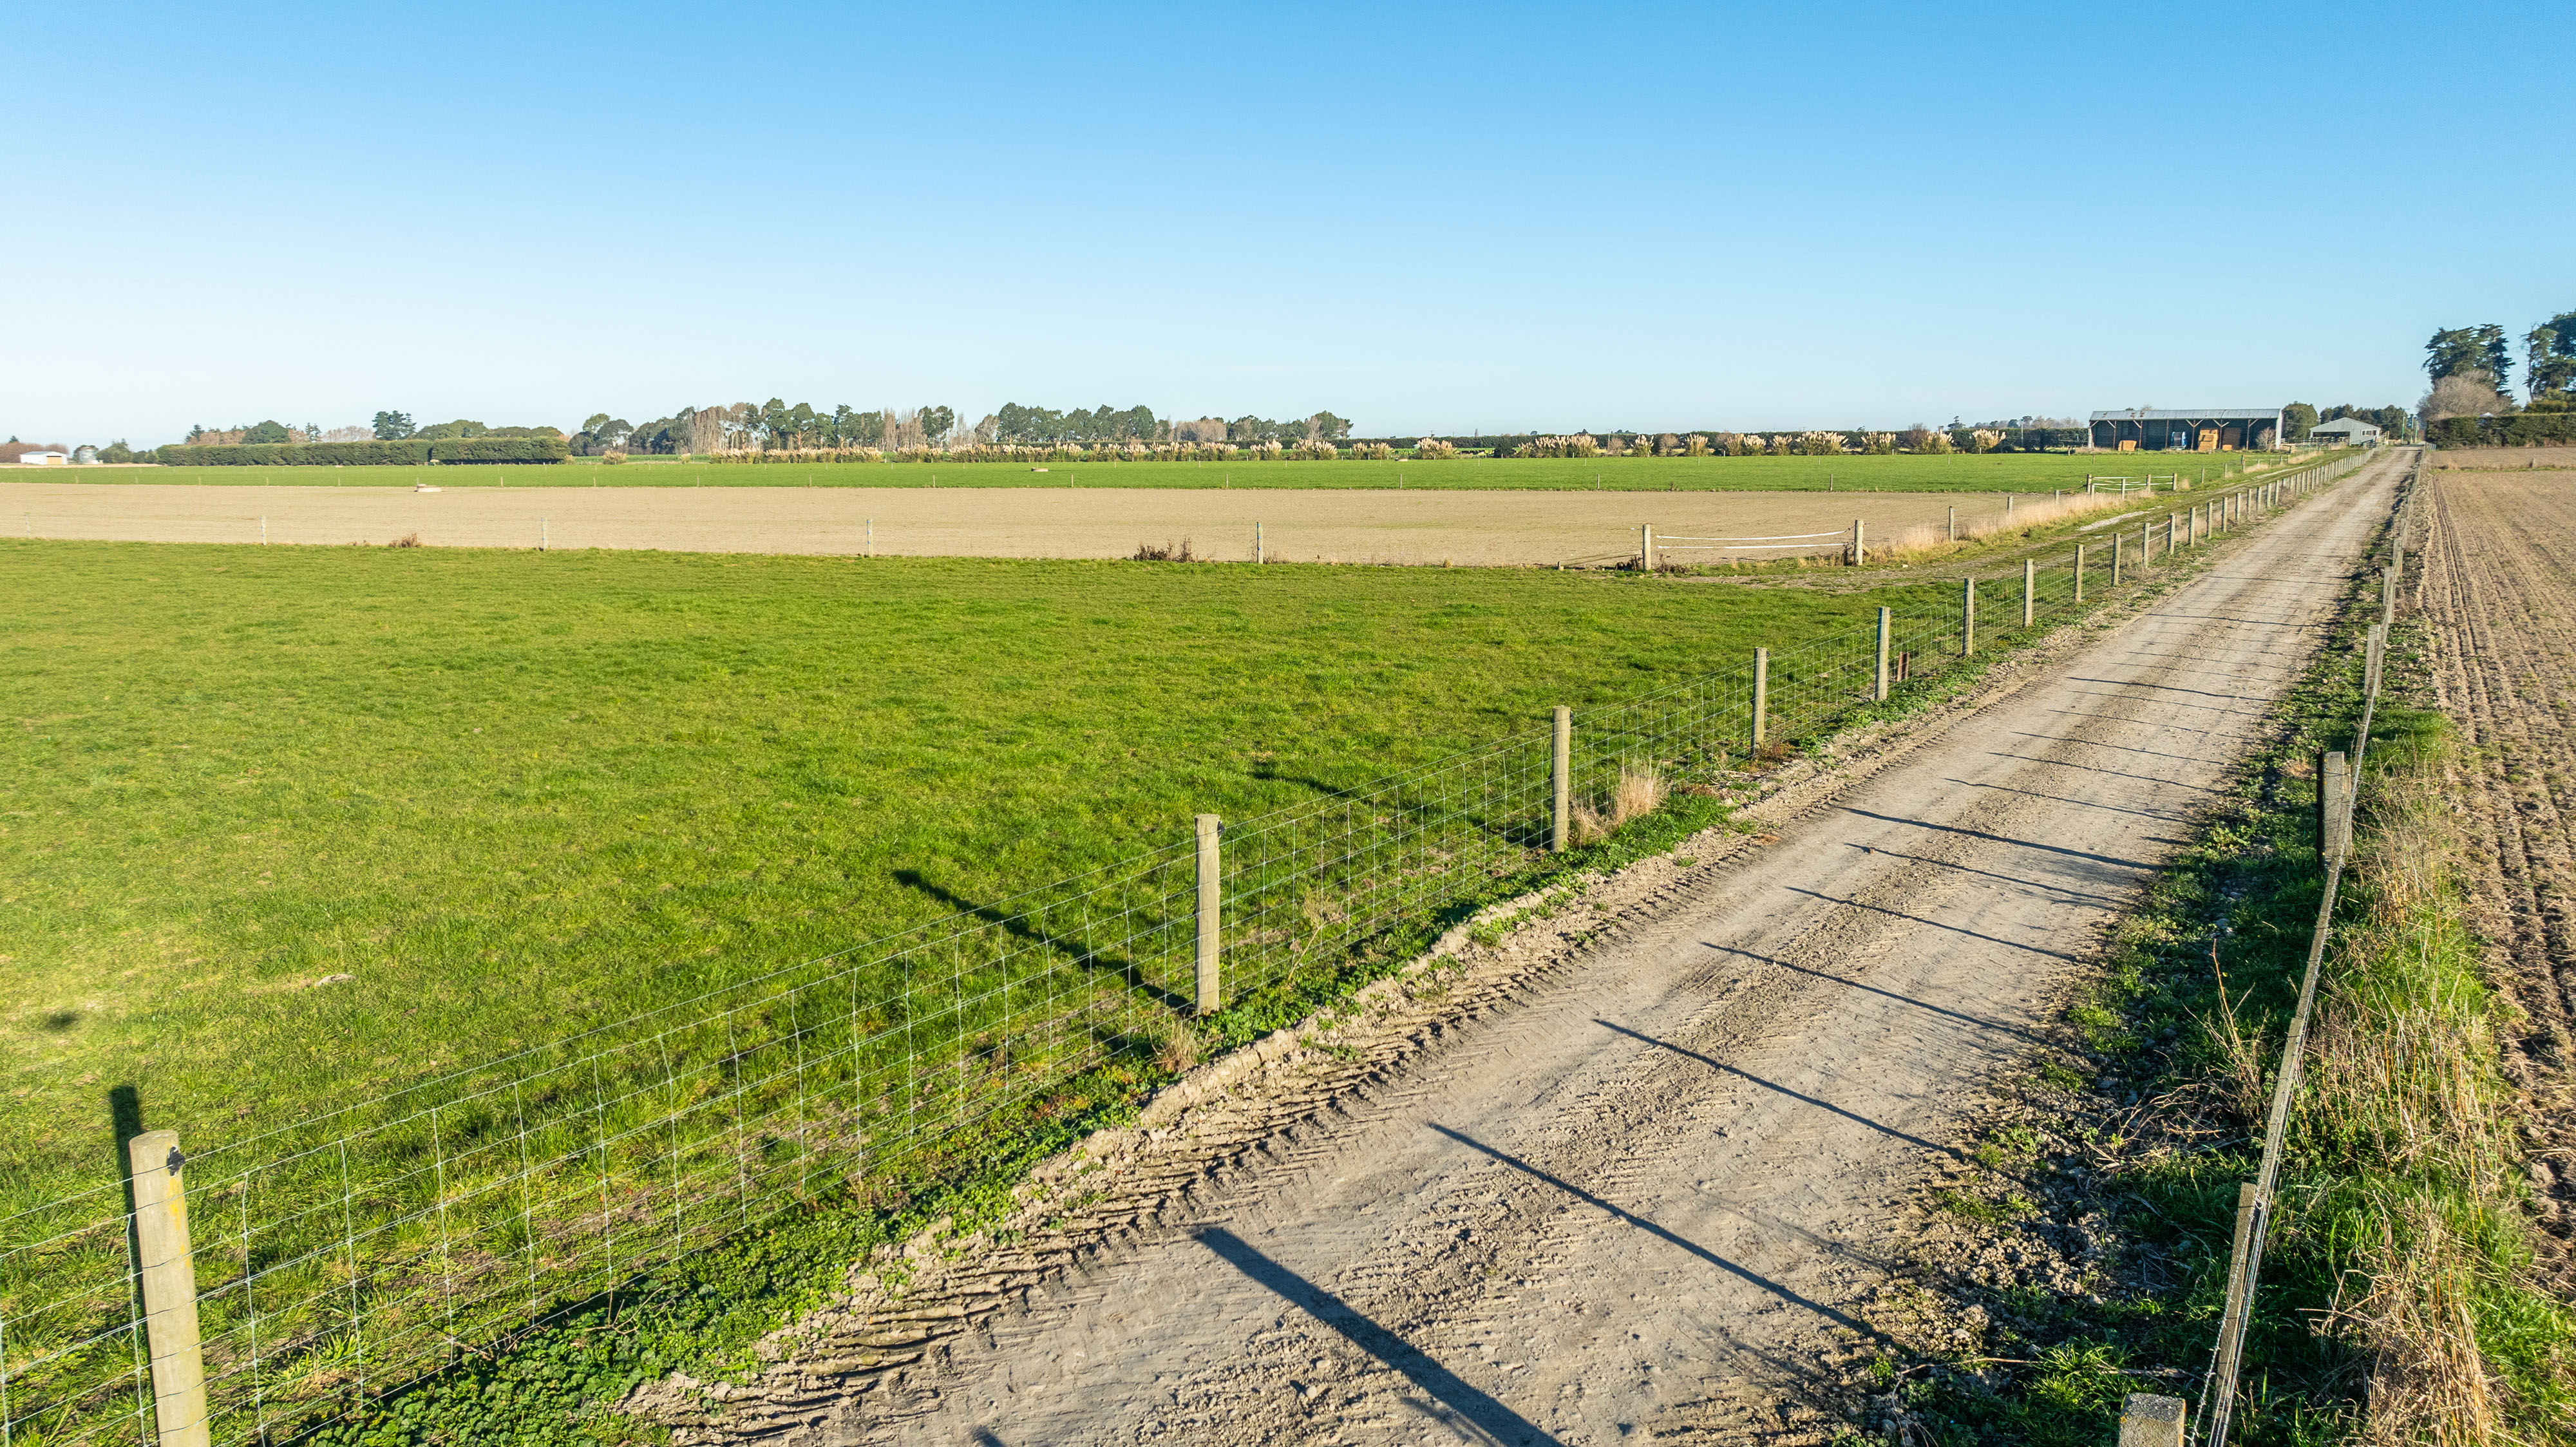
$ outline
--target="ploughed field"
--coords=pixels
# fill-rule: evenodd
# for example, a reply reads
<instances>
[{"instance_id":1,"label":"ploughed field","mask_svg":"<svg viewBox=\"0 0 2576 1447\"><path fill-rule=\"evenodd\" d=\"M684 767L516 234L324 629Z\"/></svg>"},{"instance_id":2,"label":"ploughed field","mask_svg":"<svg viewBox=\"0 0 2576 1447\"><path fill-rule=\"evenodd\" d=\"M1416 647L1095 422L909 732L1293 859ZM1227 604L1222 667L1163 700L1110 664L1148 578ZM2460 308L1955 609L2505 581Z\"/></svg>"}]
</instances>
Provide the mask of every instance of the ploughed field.
<instances>
[{"instance_id":1,"label":"ploughed field","mask_svg":"<svg viewBox=\"0 0 2576 1447\"><path fill-rule=\"evenodd\" d=\"M2453 471L2429 471L2431 497L2418 594L2432 639L2441 703L2473 743L2452 781L2472 844L2466 852L2479 931L2488 942L2492 978L2513 994L2525 1018L2519 1036L2502 1042L2507 1069L2528 1102L2535 1213L2555 1245L2541 1267L2561 1293L2576 1289L2569 1248L2576 1245L2576 470Z\"/></svg>"},{"instance_id":2,"label":"ploughed field","mask_svg":"<svg viewBox=\"0 0 2576 1447\"><path fill-rule=\"evenodd\" d=\"M1666 554L1683 563L1763 560L1800 553L1838 554L1856 517L1879 542L1911 527L1942 526L1954 508L1962 524L2003 510L2007 499L1995 493L1826 494L1821 492L1635 493L1171 490L1116 488L674 488L526 486L580 480L626 483L638 469L518 469L503 486L459 486L442 470L436 494L389 486L375 470L349 469L338 488L262 487L232 468L223 485L102 487L82 482L0 482L0 515L15 523L6 532L45 539L341 545L414 538L424 546L964 557L1127 558L1144 545L1175 548L1186 542L1195 558L1251 560L1258 542L1267 561L1542 566L1635 556L1643 524L1662 537L1764 539L1762 545L1723 553L1685 540ZM741 467L770 481L780 468ZM897 472L918 482L927 469Z\"/></svg>"},{"instance_id":3,"label":"ploughed field","mask_svg":"<svg viewBox=\"0 0 2576 1447\"><path fill-rule=\"evenodd\" d=\"M1949 590L1708 587L1599 573L207 546L0 541L0 669L11 679L11 725L0 737L0 971L4 1206L95 1183L110 1087L137 1087L148 1123L220 1139L649 1009L1186 838L1196 811L1246 817L1534 726L1552 705L1621 698L1868 618L1882 602L1927 615L1950 607Z\"/></svg>"}]
</instances>

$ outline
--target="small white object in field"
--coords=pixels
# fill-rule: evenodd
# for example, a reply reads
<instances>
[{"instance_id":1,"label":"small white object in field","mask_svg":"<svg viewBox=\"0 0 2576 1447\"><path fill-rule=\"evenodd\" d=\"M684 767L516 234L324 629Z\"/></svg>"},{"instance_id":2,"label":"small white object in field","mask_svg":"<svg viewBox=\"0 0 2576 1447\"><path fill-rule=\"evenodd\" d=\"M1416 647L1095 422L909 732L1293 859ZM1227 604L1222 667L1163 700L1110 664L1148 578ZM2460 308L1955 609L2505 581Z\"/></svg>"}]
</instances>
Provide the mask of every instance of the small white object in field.
<instances>
[{"instance_id":1,"label":"small white object in field","mask_svg":"<svg viewBox=\"0 0 2576 1447\"><path fill-rule=\"evenodd\" d=\"M311 983L313 987L317 987L345 983L353 983L356 978L352 973L334 973L320 978Z\"/></svg>"},{"instance_id":2,"label":"small white object in field","mask_svg":"<svg viewBox=\"0 0 2576 1447\"><path fill-rule=\"evenodd\" d=\"M440 486L424 483L416 484L415 491L419 493L434 493L444 491Z\"/></svg>"},{"instance_id":3,"label":"small white object in field","mask_svg":"<svg viewBox=\"0 0 2576 1447\"><path fill-rule=\"evenodd\" d=\"M1049 467L1033 467L1029 470L1034 473L1045 473L1050 471Z\"/></svg>"}]
</instances>

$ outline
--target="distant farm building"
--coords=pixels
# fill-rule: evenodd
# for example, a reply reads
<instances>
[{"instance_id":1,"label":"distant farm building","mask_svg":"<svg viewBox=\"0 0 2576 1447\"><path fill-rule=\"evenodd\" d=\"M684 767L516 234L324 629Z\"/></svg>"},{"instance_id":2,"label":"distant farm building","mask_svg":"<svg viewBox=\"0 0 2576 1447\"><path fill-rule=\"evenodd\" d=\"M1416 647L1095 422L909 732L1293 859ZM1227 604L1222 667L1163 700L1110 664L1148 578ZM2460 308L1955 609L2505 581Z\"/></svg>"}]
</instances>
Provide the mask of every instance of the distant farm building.
<instances>
[{"instance_id":1,"label":"distant farm building","mask_svg":"<svg viewBox=\"0 0 2576 1447\"><path fill-rule=\"evenodd\" d=\"M2379 445L2382 439L2382 429L2376 425L2356 418L2342 418L2320 424L2310 430L2310 439L2334 445L2369 447Z\"/></svg>"},{"instance_id":2,"label":"distant farm building","mask_svg":"<svg viewBox=\"0 0 2576 1447\"><path fill-rule=\"evenodd\" d=\"M2277 446L2282 435L2282 408L2263 409L2141 409L2093 412L2090 418L2092 445L2104 451L2207 451L2266 450Z\"/></svg>"},{"instance_id":3,"label":"distant farm building","mask_svg":"<svg viewBox=\"0 0 2576 1447\"><path fill-rule=\"evenodd\" d=\"M18 461L23 465L38 466L67 465L70 459L67 454L59 451L35 451L22 454Z\"/></svg>"}]
</instances>

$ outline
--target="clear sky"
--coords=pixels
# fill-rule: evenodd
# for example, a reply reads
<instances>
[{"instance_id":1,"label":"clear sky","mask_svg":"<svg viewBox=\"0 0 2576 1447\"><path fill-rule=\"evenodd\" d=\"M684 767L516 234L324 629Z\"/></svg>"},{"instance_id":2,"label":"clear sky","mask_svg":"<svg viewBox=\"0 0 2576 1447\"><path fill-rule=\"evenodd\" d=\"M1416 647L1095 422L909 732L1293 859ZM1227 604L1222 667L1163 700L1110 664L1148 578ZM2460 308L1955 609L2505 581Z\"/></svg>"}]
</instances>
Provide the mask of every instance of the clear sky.
<instances>
[{"instance_id":1,"label":"clear sky","mask_svg":"<svg viewBox=\"0 0 2576 1447\"><path fill-rule=\"evenodd\" d=\"M128 5L22 0L0 8L0 126L12 184L0 247L0 436L144 444L247 421L361 423L376 410L572 428L594 410L642 421L685 405L782 398L825 405L1150 405L1163 415L1342 413L1362 432L1891 425L2111 407L2413 401L2432 328L2495 321L2515 335L2576 301L2576 167L2565 144L2576 6L2552 4L1045 6Z\"/></svg>"}]
</instances>

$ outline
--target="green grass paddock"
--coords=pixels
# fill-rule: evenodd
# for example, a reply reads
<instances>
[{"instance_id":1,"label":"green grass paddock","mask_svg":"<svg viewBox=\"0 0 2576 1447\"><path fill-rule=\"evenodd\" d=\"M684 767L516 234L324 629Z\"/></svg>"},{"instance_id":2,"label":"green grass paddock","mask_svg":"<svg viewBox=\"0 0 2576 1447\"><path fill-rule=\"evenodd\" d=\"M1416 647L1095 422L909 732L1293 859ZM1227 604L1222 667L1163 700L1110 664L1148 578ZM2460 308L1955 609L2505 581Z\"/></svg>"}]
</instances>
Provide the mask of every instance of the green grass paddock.
<instances>
[{"instance_id":1,"label":"green grass paddock","mask_svg":"<svg viewBox=\"0 0 2576 1447\"><path fill-rule=\"evenodd\" d=\"M1 1170L22 1202L104 1177L110 1088L137 1086L147 1121L213 1142L678 999L1185 837L1195 811L1240 818L1540 724L1551 705L1613 699L1863 620L1882 602L1929 614L1954 606L1948 588L1827 593L1543 571L306 548L0 541L0 667L12 681L0 812Z\"/></svg>"},{"instance_id":2,"label":"green grass paddock","mask_svg":"<svg viewBox=\"0 0 2576 1447\"><path fill-rule=\"evenodd\" d=\"M44 475L87 482L326 486L409 486L415 476L447 486L767 486L924 487L1045 487L1683 491L2008 491L2028 494L2080 489L2088 476L2221 478L2255 461L2282 462L2288 454L1997 454L1812 457L1527 459L1424 461L1051 462L1041 474L1025 463L712 464L696 459L638 457L613 467L587 457L562 464L506 467L435 466L426 468L202 467L87 469Z\"/></svg>"}]
</instances>

